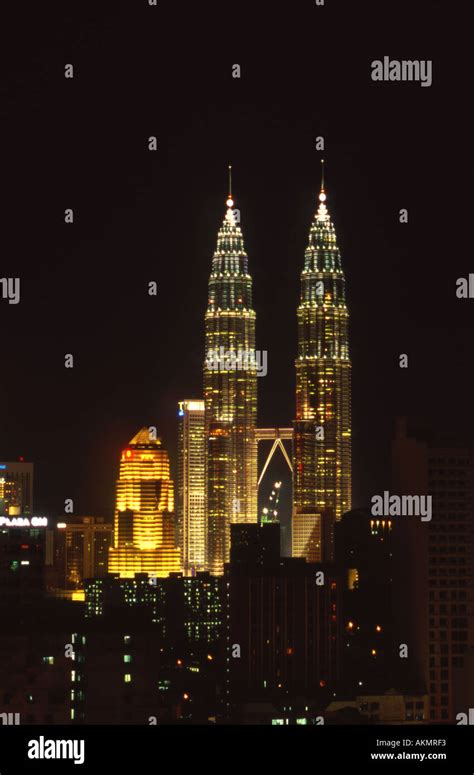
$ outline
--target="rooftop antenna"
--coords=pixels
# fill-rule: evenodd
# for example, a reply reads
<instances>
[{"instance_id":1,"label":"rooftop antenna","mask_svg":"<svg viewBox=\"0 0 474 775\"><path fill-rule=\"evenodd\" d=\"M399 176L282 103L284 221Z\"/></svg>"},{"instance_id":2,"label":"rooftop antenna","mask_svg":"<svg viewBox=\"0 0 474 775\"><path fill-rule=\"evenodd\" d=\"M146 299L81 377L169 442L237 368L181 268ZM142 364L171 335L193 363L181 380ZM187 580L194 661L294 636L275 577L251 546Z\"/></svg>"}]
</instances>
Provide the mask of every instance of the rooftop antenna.
<instances>
[{"instance_id":1,"label":"rooftop antenna","mask_svg":"<svg viewBox=\"0 0 474 775\"><path fill-rule=\"evenodd\" d=\"M228 198L226 202L226 203L228 207L232 207L234 203L232 196L232 167L230 164L228 167L229 190Z\"/></svg>"},{"instance_id":2,"label":"rooftop antenna","mask_svg":"<svg viewBox=\"0 0 474 775\"><path fill-rule=\"evenodd\" d=\"M324 159L321 159L321 187L319 197L319 201L323 203L326 199L326 195L324 187Z\"/></svg>"}]
</instances>

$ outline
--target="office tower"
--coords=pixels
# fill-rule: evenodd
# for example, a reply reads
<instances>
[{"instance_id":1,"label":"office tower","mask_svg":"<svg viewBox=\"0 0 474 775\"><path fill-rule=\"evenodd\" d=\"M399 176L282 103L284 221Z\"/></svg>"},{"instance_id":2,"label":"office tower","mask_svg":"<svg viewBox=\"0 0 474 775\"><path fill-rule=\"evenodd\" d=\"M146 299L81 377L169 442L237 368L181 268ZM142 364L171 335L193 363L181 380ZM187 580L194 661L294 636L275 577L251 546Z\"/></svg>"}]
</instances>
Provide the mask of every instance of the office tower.
<instances>
[{"instance_id":1,"label":"office tower","mask_svg":"<svg viewBox=\"0 0 474 775\"><path fill-rule=\"evenodd\" d=\"M417 516L400 517L400 549L403 553L404 563L394 581L400 597L395 609L397 633L400 641L407 644L414 669L424 682L430 698L430 723L455 723L457 713L467 713L466 701L474 708L474 689L471 681L471 653L474 642L474 454L470 445L418 433L407 433L406 421L399 421L392 449L393 489L397 495L423 495L432 497L432 519L423 521Z\"/></svg>"},{"instance_id":2,"label":"office tower","mask_svg":"<svg viewBox=\"0 0 474 775\"><path fill-rule=\"evenodd\" d=\"M331 559L333 539L322 523L324 513L329 520L329 529L351 506L351 367L348 342L348 313L345 297L345 283L335 231L325 203L326 197L323 177L318 207L311 226L301 279L301 297L297 312L298 330L298 352L296 360L296 419L294 423L293 454L294 458L293 555L322 559Z\"/></svg>"},{"instance_id":3,"label":"office tower","mask_svg":"<svg viewBox=\"0 0 474 775\"><path fill-rule=\"evenodd\" d=\"M114 533L114 545L109 552L109 573L117 573L122 577L133 577L135 573L146 573L156 576L166 576L180 569L179 549L175 547L173 515L174 506L173 483L170 476L169 458L160 438L155 438L154 429L143 427L132 439L122 454L117 488Z\"/></svg>"},{"instance_id":4,"label":"office tower","mask_svg":"<svg viewBox=\"0 0 474 775\"><path fill-rule=\"evenodd\" d=\"M185 575L192 575L205 568L206 544L206 524L205 501L206 494L205 479L205 429L204 400L185 400L179 403L178 474L178 502L177 506L178 524L178 545L181 551L181 564Z\"/></svg>"},{"instance_id":5,"label":"office tower","mask_svg":"<svg viewBox=\"0 0 474 775\"><path fill-rule=\"evenodd\" d=\"M60 589L82 589L85 579L102 577L107 574L109 550L113 543L113 524L105 522L104 518L87 516L74 518L70 523L60 522L54 531L47 531L54 536L51 557L54 572L49 575L54 582L53 586Z\"/></svg>"},{"instance_id":6,"label":"office tower","mask_svg":"<svg viewBox=\"0 0 474 775\"><path fill-rule=\"evenodd\" d=\"M229 193L226 214L218 235L209 282L207 309L205 315L205 342L204 391L206 434L207 530L207 568L213 575L223 574L224 563L229 560L230 522L257 522L257 445L255 437L257 406L257 372L255 350L255 313L252 306L252 281L248 271L248 262L239 221L239 210L233 210L234 202Z\"/></svg>"},{"instance_id":7,"label":"office tower","mask_svg":"<svg viewBox=\"0 0 474 775\"><path fill-rule=\"evenodd\" d=\"M4 462L0 464L0 514L6 516L22 516L29 517L33 512L33 463L15 462Z\"/></svg>"}]
</instances>

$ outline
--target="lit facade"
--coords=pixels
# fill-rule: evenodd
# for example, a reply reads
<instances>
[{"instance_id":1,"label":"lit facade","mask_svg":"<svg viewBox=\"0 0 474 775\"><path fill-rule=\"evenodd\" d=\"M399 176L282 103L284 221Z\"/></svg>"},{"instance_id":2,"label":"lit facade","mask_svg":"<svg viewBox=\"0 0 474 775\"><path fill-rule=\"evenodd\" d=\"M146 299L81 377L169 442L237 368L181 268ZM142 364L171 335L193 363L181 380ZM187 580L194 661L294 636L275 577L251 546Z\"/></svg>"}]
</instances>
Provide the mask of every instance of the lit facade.
<instances>
[{"instance_id":1,"label":"lit facade","mask_svg":"<svg viewBox=\"0 0 474 775\"><path fill-rule=\"evenodd\" d=\"M206 644L218 642L222 635L224 627L222 598L223 579L214 577L207 573L201 573L191 579L187 578L174 581L179 591L183 590L183 619L186 636L189 642Z\"/></svg>"},{"instance_id":2,"label":"lit facade","mask_svg":"<svg viewBox=\"0 0 474 775\"><path fill-rule=\"evenodd\" d=\"M178 502L177 506L178 524L178 544L182 552L182 569L187 576L205 568L206 543L205 480L205 421L203 400L185 400L179 403L178 472Z\"/></svg>"},{"instance_id":3,"label":"lit facade","mask_svg":"<svg viewBox=\"0 0 474 775\"><path fill-rule=\"evenodd\" d=\"M74 518L74 521L67 523L63 522L58 525L55 531L47 531L52 537L52 565L54 565L54 586L60 589L83 589L84 579L103 577L108 571L108 561L109 549L113 542L114 526L99 517L86 516Z\"/></svg>"},{"instance_id":4,"label":"lit facade","mask_svg":"<svg viewBox=\"0 0 474 775\"><path fill-rule=\"evenodd\" d=\"M321 557L322 533L321 515L310 511L306 512L301 510L297 514L297 518L293 518L292 533L292 555L295 557L305 557L308 562L317 562Z\"/></svg>"},{"instance_id":5,"label":"lit facade","mask_svg":"<svg viewBox=\"0 0 474 775\"><path fill-rule=\"evenodd\" d=\"M296 360L296 416L293 441L294 468L293 539L293 556L305 556L314 560L331 559L333 540L322 541L321 515L326 515L333 523L351 508L351 369L348 340L348 313L345 297L345 282L334 227L325 204L326 196L323 186L319 196L319 205L311 226L301 279L301 297L297 312L298 328L298 354Z\"/></svg>"},{"instance_id":6,"label":"lit facade","mask_svg":"<svg viewBox=\"0 0 474 775\"><path fill-rule=\"evenodd\" d=\"M217 247L213 257L208 294L208 304L205 316L205 339L204 388L206 434L207 530L207 568L212 574L221 575L230 552L230 523L257 522L257 446L255 435L257 408L257 371L255 359L250 356L255 352L255 312L252 307L252 281L248 271L248 261L233 201L229 194L226 216L218 233ZM240 354L241 361L233 365L230 356Z\"/></svg>"},{"instance_id":7,"label":"lit facade","mask_svg":"<svg viewBox=\"0 0 474 775\"><path fill-rule=\"evenodd\" d=\"M174 509L173 482L170 476L169 457L159 438L154 438L147 427L140 430L122 453L117 490L114 529L114 545L109 552L109 573L116 573L125 578L131 578L136 573L147 573L153 576L163 577L180 570L180 551L175 547L173 513Z\"/></svg>"},{"instance_id":8,"label":"lit facade","mask_svg":"<svg viewBox=\"0 0 474 775\"><path fill-rule=\"evenodd\" d=\"M7 516L16 516L20 515L28 517L33 513L33 473L34 467L32 463L18 462L2 462L0 465L0 514Z\"/></svg>"}]
</instances>

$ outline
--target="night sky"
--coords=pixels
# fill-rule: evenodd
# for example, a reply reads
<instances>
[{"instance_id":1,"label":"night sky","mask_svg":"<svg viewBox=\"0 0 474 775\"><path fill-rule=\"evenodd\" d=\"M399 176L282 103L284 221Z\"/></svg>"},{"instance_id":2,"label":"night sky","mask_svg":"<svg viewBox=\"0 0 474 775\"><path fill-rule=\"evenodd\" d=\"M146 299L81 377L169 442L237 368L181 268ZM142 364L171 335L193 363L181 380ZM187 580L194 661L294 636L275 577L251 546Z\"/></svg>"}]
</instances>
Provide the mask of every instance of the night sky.
<instances>
[{"instance_id":1,"label":"night sky","mask_svg":"<svg viewBox=\"0 0 474 775\"><path fill-rule=\"evenodd\" d=\"M74 498L76 514L112 516L120 451L142 425L156 425L170 454L176 479L177 401L202 396L203 323L212 253L225 211L228 163L232 164L236 207L240 208L257 314L257 349L268 351L268 376L259 380L259 425L289 425L294 417L294 366L299 277L320 181L320 157L326 158L327 205L335 224L347 282L353 374L353 505L364 505L373 494L388 486L388 454L394 419L403 413L429 428L472 438L474 421L471 363L473 356L474 300L456 299L456 279L474 271L471 240L472 138L468 35L452 37L453 21L462 29L462 20L442 2L418 2L346 3L330 0L321 8L311 0L288 3L181 3L162 0L153 8L145 0L64 2L21 6L6 33L22 42L7 49L3 104L1 277L21 277L21 301L17 306L0 299L3 368L0 384L0 455L7 461L21 456L35 463L36 512L61 515L65 498ZM370 63L387 55L394 59L433 59L433 84L373 83ZM64 209L74 208L74 225L64 225ZM146 289L150 280L158 282L158 296L150 297ZM399 353L409 354L409 369L399 369ZM158 152L148 151L148 136L158 137ZM74 80L63 78L66 63L74 64ZM408 208L409 224L399 224L399 209ZM315 150L315 137L325 137L325 153ZM74 354L74 369L64 368L65 353ZM232 64L241 64L241 79L232 78Z\"/></svg>"}]
</instances>

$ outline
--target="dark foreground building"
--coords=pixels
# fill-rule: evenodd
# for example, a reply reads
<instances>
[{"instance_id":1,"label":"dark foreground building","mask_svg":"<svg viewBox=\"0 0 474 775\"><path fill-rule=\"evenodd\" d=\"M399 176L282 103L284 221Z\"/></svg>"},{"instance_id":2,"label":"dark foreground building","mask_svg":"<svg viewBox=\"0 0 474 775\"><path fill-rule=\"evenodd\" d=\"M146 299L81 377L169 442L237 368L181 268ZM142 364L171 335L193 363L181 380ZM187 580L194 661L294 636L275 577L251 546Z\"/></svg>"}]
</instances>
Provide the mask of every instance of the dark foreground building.
<instances>
[{"instance_id":1,"label":"dark foreground building","mask_svg":"<svg viewBox=\"0 0 474 775\"><path fill-rule=\"evenodd\" d=\"M393 592L393 547L392 542L394 526L392 519L373 519L369 509L356 509L345 514L335 529L335 543L336 559L342 578L343 646L343 661L341 675L340 690L348 696L370 692L381 693L397 684L392 624Z\"/></svg>"},{"instance_id":2,"label":"dark foreground building","mask_svg":"<svg viewBox=\"0 0 474 775\"><path fill-rule=\"evenodd\" d=\"M324 708L339 675L339 580L331 565L311 563L299 558L279 558L279 524L261 525L233 525L231 529L231 561L225 572L227 627L227 683L226 716L233 721L247 723L264 723L298 709L297 716L310 713L313 717ZM267 706L274 709L273 717Z\"/></svg>"},{"instance_id":3,"label":"dark foreground building","mask_svg":"<svg viewBox=\"0 0 474 775\"><path fill-rule=\"evenodd\" d=\"M408 432L404 420L398 426L392 449L393 487L398 494L429 495L432 499L432 519L424 522L413 516L403 517L400 522L398 551L404 553L404 563L395 581L399 597L395 610L398 620L396 626L400 642L407 644L413 668L422 680L430 697L429 719L431 723L456 723L456 716L474 706L474 684L472 680L472 655L474 643L474 453L469 445L444 440L425 434Z\"/></svg>"}]
</instances>

